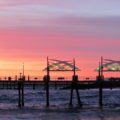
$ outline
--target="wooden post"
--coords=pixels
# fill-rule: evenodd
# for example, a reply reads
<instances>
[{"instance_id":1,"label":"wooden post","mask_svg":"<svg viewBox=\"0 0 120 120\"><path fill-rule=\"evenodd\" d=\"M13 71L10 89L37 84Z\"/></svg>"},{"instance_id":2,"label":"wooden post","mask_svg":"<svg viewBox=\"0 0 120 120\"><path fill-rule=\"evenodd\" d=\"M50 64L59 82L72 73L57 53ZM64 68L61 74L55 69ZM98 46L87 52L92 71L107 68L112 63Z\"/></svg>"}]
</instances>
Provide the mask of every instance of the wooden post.
<instances>
[{"instance_id":1,"label":"wooden post","mask_svg":"<svg viewBox=\"0 0 120 120\"><path fill-rule=\"evenodd\" d=\"M22 104L22 107L24 107L24 88L25 76L25 72L24 61L23 64L23 74L21 84L21 96L22 94L21 98L22 102L21 100Z\"/></svg>"},{"instance_id":2,"label":"wooden post","mask_svg":"<svg viewBox=\"0 0 120 120\"><path fill-rule=\"evenodd\" d=\"M101 57L101 63L99 63L99 106L102 107L103 105L103 57Z\"/></svg>"},{"instance_id":3,"label":"wooden post","mask_svg":"<svg viewBox=\"0 0 120 120\"><path fill-rule=\"evenodd\" d=\"M74 85L73 80L72 78L71 89L70 100L69 105L72 106L73 104L73 95Z\"/></svg>"},{"instance_id":4,"label":"wooden post","mask_svg":"<svg viewBox=\"0 0 120 120\"><path fill-rule=\"evenodd\" d=\"M69 105L72 106L73 104L73 99L72 101L73 97L73 85L71 85L71 92L70 97L70 101Z\"/></svg>"},{"instance_id":5,"label":"wooden post","mask_svg":"<svg viewBox=\"0 0 120 120\"><path fill-rule=\"evenodd\" d=\"M47 75L46 78L46 106L49 107L49 86L50 76Z\"/></svg>"},{"instance_id":6,"label":"wooden post","mask_svg":"<svg viewBox=\"0 0 120 120\"><path fill-rule=\"evenodd\" d=\"M99 84L99 106L102 107L103 105L103 94L102 85L102 81L100 81Z\"/></svg>"},{"instance_id":7,"label":"wooden post","mask_svg":"<svg viewBox=\"0 0 120 120\"><path fill-rule=\"evenodd\" d=\"M75 84L77 85L75 85L77 97L78 103L79 106L82 107L82 103L80 99L79 91L78 86L78 76L76 76L78 75L74 76L74 80L76 83Z\"/></svg>"},{"instance_id":8,"label":"wooden post","mask_svg":"<svg viewBox=\"0 0 120 120\"><path fill-rule=\"evenodd\" d=\"M74 81L72 77L71 88L70 100L69 105L72 106L73 104L73 95L74 85ZM73 71L73 75L74 77L76 73L75 72L75 59L73 59L73 64L74 66Z\"/></svg>"},{"instance_id":9,"label":"wooden post","mask_svg":"<svg viewBox=\"0 0 120 120\"><path fill-rule=\"evenodd\" d=\"M104 78L103 71L103 57L101 57L101 74L102 80Z\"/></svg>"},{"instance_id":10,"label":"wooden post","mask_svg":"<svg viewBox=\"0 0 120 120\"><path fill-rule=\"evenodd\" d=\"M18 107L20 108L24 107L24 77L22 76L21 78L21 72L20 74L20 78L18 82Z\"/></svg>"},{"instance_id":11,"label":"wooden post","mask_svg":"<svg viewBox=\"0 0 120 120\"><path fill-rule=\"evenodd\" d=\"M47 56L47 69L46 82L46 106L49 107L49 87L50 75L49 64L49 60Z\"/></svg>"},{"instance_id":12,"label":"wooden post","mask_svg":"<svg viewBox=\"0 0 120 120\"><path fill-rule=\"evenodd\" d=\"M21 85L19 80L18 82L18 107L22 108L21 107Z\"/></svg>"},{"instance_id":13,"label":"wooden post","mask_svg":"<svg viewBox=\"0 0 120 120\"><path fill-rule=\"evenodd\" d=\"M75 59L73 59L73 66L74 64L73 75L72 79L71 92L70 101L69 105L71 105L72 107L73 103L72 104L73 100L72 101L73 97L73 92L74 88L76 91L78 103L79 106L82 107L82 103L80 99L78 87L78 76L76 74L76 68L75 63Z\"/></svg>"},{"instance_id":14,"label":"wooden post","mask_svg":"<svg viewBox=\"0 0 120 120\"><path fill-rule=\"evenodd\" d=\"M22 91L21 89L22 93L22 107L24 107L24 78L23 78L21 83L22 87Z\"/></svg>"}]
</instances>

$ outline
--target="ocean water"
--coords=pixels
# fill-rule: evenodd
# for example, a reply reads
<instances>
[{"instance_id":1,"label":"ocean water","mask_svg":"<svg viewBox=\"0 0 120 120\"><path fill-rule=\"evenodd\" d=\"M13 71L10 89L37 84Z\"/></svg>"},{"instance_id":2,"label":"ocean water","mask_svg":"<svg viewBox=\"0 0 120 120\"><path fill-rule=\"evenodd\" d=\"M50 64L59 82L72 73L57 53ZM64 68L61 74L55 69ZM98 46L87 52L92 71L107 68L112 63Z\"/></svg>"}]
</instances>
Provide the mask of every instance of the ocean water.
<instances>
[{"instance_id":1,"label":"ocean water","mask_svg":"<svg viewBox=\"0 0 120 120\"><path fill-rule=\"evenodd\" d=\"M107 89L103 91L103 101L104 107L100 110L98 103L98 91L97 89L93 90L79 90L83 107L82 109L77 106L76 94L74 90L74 104L73 108L70 107L68 103L69 103L70 95L70 90L62 90L56 89L58 90L52 89L50 91L50 107L46 109L45 102L45 91L41 89L34 90L30 89L25 89L25 107L21 109L19 109L17 105L18 103L18 91L16 90L0 90L0 120L120 120L120 89L115 89L111 90Z\"/></svg>"}]
</instances>

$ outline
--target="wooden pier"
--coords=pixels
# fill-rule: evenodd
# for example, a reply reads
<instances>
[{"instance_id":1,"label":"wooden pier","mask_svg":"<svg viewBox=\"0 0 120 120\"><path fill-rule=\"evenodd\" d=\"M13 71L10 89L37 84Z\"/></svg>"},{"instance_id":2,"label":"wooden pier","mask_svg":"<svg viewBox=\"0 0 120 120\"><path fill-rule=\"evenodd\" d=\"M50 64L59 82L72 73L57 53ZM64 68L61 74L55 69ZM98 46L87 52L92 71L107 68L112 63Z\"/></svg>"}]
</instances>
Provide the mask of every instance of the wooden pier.
<instances>
[{"instance_id":1,"label":"wooden pier","mask_svg":"<svg viewBox=\"0 0 120 120\"><path fill-rule=\"evenodd\" d=\"M46 82L42 80L40 81L10 81L1 80L0 83L0 89L3 90L1 89L12 90L17 90L18 92L18 104L19 108L25 107L24 106L24 91L27 89L34 89L32 90L41 89L46 90L46 86L47 88L46 95L47 101L46 105L49 107L50 103L49 98L49 94L51 93L47 93L49 90L50 89L60 89L61 91L64 90L71 90L73 89L73 85L72 80L70 81L59 81L53 80L55 81L49 81L49 88L48 88L48 84L44 83ZM91 89L98 89L99 93L98 91L99 100L98 103L101 108L104 105L103 100L104 99L103 96L103 91L101 90L105 89L109 89L120 88L120 80L112 81L114 80L108 81L100 81L102 82L96 81L92 81L94 80L89 81L83 80L84 81L79 81L77 82L77 86L74 87L78 87L74 89L80 90ZM82 103L81 103L79 94L77 94L79 106L81 106L82 108ZM72 103L68 103L72 105ZM79 90L78 92L80 92ZM72 101L72 97L71 100Z\"/></svg>"},{"instance_id":2,"label":"wooden pier","mask_svg":"<svg viewBox=\"0 0 120 120\"><path fill-rule=\"evenodd\" d=\"M54 81L49 81L49 84L50 88L55 89L71 89L71 82L73 81L68 80L70 81L66 80L62 81L52 80ZM88 80L90 81L83 80L82 81L78 81L78 86L77 84L78 89L98 89L99 87L99 83L98 81ZM24 89L34 89L32 90L39 89L44 89L45 85L45 82L43 80L37 81L32 80L30 81L24 81ZM14 81L1 80L0 83L0 89L18 89L18 82L20 81L16 81L12 80ZM115 80L117 81L102 81L102 87L103 89L107 89L120 88L120 80Z\"/></svg>"},{"instance_id":3,"label":"wooden pier","mask_svg":"<svg viewBox=\"0 0 120 120\"><path fill-rule=\"evenodd\" d=\"M50 89L61 89L62 92L63 88L65 90L70 90L70 94L69 105L72 106L73 106L73 93L75 89L78 104L80 108L83 106L81 101L80 94L80 90L83 89L83 90L88 89L98 89L98 91L99 101L98 101L100 108L103 107L104 103L103 102L103 89L107 89L120 88L120 81L119 77L118 79L111 78L107 80L105 80L103 73L104 72L106 72L106 70L104 70L104 66L114 63L116 63L116 61L105 59L106 61L110 61L110 63L104 64L103 65L104 60L102 56L101 58L101 62L99 62L98 75L96 79L97 80L82 80L82 81L77 78L79 78L77 74L75 73L80 69L76 67L75 63L75 59L73 59L73 63L69 62L70 61L65 61L50 59L49 60L47 56L47 67L45 68L46 74L43 78L43 80L32 80L28 79L28 80L29 81L25 80L24 71L24 62L23 65L23 73L20 73L20 78L18 79L12 80L9 76L9 79L1 80L0 81L0 89L11 89L18 90L18 104L19 108L25 107L24 106L24 91L27 89L34 89L32 90L38 89L42 89L46 91L46 107L49 107L50 103ZM50 77L50 72L52 72L53 71L72 71L72 73L73 71L72 80L51 80ZM117 61L117 63L120 63L120 62ZM114 71L118 71L120 70L116 70ZM64 67L67 66L67 68ZM110 72L112 70L111 68ZM107 71L109 71L108 69Z\"/></svg>"}]
</instances>

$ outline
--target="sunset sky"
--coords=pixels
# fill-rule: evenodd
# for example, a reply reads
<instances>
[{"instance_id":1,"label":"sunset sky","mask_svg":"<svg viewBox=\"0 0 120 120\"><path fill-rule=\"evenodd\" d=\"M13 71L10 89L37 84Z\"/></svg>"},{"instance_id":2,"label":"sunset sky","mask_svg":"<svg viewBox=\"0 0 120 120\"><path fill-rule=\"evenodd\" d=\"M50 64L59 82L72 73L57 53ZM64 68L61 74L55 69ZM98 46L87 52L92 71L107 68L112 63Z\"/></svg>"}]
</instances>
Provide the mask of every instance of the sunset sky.
<instances>
[{"instance_id":1,"label":"sunset sky","mask_svg":"<svg viewBox=\"0 0 120 120\"><path fill-rule=\"evenodd\" d=\"M45 74L41 71L46 67L46 56L49 56L51 58L65 60L71 60L75 57L77 64L81 70L79 73L80 76L95 76L94 70L97 66L101 56L105 58L120 60L120 7L120 0L0 0L0 76L7 75L12 75L19 74L22 69L22 63L25 62L25 71L26 75L37 75L41 76Z\"/></svg>"}]
</instances>

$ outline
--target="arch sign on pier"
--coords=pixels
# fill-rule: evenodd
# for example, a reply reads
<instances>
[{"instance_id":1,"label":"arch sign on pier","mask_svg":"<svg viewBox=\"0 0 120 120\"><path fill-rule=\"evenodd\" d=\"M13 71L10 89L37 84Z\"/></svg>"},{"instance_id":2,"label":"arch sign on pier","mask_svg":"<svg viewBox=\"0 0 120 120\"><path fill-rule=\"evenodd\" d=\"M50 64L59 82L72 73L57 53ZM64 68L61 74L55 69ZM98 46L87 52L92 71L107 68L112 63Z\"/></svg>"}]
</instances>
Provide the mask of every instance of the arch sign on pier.
<instances>
[{"instance_id":1,"label":"arch sign on pier","mask_svg":"<svg viewBox=\"0 0 120 120\"><path fill-rule=\"evenodd\" d=\"M73 73L72 81L71 85L71 89L70 102L69 104L71 105L74 103L72 102L73 96L73 91L75 88L76 92L79 106L82 107L82 103L81 102L79 93L78 88L78 76L76 75L76 71L77 71L81 70L77 67L76 68L75 59L72 60L74 61L66 61L53 59L49 59L47 56L47 67L43 70L47 71L47 74L44 78L45 84L46 88L45 86L46 92L46 106L49 106L49 88L50 74L50 70L51 72L60 71L65 71L63 72L68 71L72 71Z\"/></svg>"},{"instance_id":2,"label":"arch sign on pier","mask_svg":"<svg viewBox=\"0 0 120 120\"><path fill-rule=\"evenodd\" d=\"M101 70L102 68L103 70L103 72L120 72L120 61L113 60L107 59L105 59L101 58L103 62L102 65L97 68L97 71Z\"/></svg>"},{"instance_id":3,"label":"arch sign on pier","mask_svg":"<svg viewBox=\"0 0 120 120\"><path fill-rule=\"evenodd\" d=\"M97 80L99 83L98 82L99 86L99 104L102 108L103 104L103 99L102 101L103 97L103 89L102 91L103 87L104 83L105 85L104 78L104 72L120 72L120 61L113 60L107 59L103 59L103 57L101 57L101 61L99 63L99 67L97 68L98 74ZM112 85L110 86L113 86L111 82L112 81L108 82Z\"/></svg>"}]
</instances>

